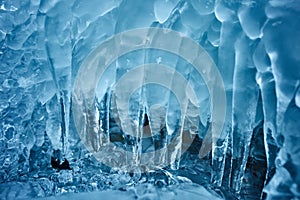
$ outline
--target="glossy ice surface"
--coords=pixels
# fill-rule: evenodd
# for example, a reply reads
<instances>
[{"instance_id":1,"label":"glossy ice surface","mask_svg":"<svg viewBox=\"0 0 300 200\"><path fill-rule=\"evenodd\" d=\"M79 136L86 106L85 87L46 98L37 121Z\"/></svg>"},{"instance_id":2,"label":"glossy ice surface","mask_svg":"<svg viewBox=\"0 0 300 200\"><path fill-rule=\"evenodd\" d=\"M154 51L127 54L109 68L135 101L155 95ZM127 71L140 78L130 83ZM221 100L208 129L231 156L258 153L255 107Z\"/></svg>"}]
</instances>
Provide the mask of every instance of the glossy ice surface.
<instances>
[{"instance_id":1,"label":"glossy ice surface","mask_svg":"<svg viewBox=\"0 0 300 200\"><path fill-rule=\"evenodd\" d=\"M300 3L296 0L149 0L140 1L136 0L1 0L0 5L0 199L51 197L67 193L64 197L81 198L92 198L98 195L111 195L116 198L149 198L190 199L198 198L248 199L252 198L283 199L300 198ZM84 110L82 114L87 117L93 114L97 130L105 137L87 135L88 140L97 139L98 143L88 150L77 132L72 101L74 83L82 65L89 54L106 40L123 31L150 27L172 29L195 41L208 53L220 72L226 92L226 114L224 127L220 137L211 139L215 142L210 153L206 156L199 158L199 152L202 142L215 119L211 117L212 101L205 81L201 75L196 73L187 61L179 55L154 49L138 50L121 56L110 65L95 90L95 104L92 110ZM175 70L190 83L196 95L198 104L186 102L186 110L178 109L181 102L168 88L155 84L141 87L131 95L129 107L130 118L136 122L137 131L128 131L123 114L126 103L121 95L115 95L115 86L125 75L136 67L149 63L163 64L170 67L165 76L171 79L170 85L174 86L177 82ZM169 145L171 140L176 141L173 150L147 160L151 163L160 163L156 170L145 171L140 168L140 154L156 151ZM104 165L92 155L108 143L114 143L115 149L104 154L107 158L116 163L125 158L124 167L138 166L128 170ZM129 78L136 82L152 74L143 72ZM133 153L133 157L127 157L119 153L118 148ZM130 38L123 38L119 43L131 45ZM183 136L196 137L191 145ZM126 87L122 87L121 94L126 95ZM178 45L178 52L184 48ZM190 148L180 156L186 147ZM173 133L180 130L179 136Z\"/></svg>"}]
</instances>

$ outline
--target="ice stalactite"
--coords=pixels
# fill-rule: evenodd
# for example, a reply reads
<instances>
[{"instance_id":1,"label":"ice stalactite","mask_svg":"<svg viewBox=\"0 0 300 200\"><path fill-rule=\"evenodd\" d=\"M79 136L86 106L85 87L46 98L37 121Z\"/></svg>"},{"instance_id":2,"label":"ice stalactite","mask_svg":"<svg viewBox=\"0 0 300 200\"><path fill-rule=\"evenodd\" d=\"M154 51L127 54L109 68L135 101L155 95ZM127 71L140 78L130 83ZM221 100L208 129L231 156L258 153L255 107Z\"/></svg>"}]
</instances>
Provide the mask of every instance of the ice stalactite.
<instances>
[{"instance_id":1,"label":"ice stalactite","mask_svg":"<svg viewBox=\"0 0 300 200\"><path fill-rule=\"evenodd\" d=\"M232 150L233 148L232 161L232 176L231 181L232 188L235 192L239 192L241 188L242 180L243 175L245 170L249 152L250 148L250 144L253 130L255 126L255 120L256 110L258 99L258 87L255 79L256 69L252 61L251 56L249 41L247 41L246 36L242 34L235 44L236 56L235 68L234 72L233 99L233 134L232 139L233 143ZM241 55L245 56L242 60Z\"/></svg>"}]
</instances>

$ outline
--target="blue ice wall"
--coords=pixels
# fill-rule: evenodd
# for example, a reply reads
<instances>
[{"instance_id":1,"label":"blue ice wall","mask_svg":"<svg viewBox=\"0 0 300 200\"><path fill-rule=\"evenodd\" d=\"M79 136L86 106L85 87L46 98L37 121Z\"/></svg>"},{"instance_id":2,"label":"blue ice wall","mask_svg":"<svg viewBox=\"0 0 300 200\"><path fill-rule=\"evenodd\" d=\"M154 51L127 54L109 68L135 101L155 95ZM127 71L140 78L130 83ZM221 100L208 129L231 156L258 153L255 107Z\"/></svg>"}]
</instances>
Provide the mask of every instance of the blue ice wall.
<instances>
[{"instance_id":1,"label":"blue ice wall","mask_svg":"<svg viewBox=\"0 0 300 200\"><path fill-rule=\"evenodd\" d=\"M300 198L300 56L300 3L296 0L263 0L259 1L241 0L114 0L108 1L92 0L88 1L78 0L8 0L0 2L0 178L0 199L48 197L65 193L75 193L107 190L113 192L117 190L125 191L122 196L133 191L133 197L143 198L143 194L151 194L149 198L158 199L164 187L173 194L168 198L175 198L177 189L186 183L199 185L183 186L185 191L198 191L199 197L203 191L196 188L200 185L206 188L207 195L228 199L234 198L245 199L250 198L285 199ZM194 40L205 49L216 64L225 85L227 110L223 132L210 154L199 160L197 154L211 121L209 107L209 95L205 86L196 87L201 109L195 108L198 114L195 118L200 124L197 131L193 132L197 137L186 154L173 165L147 173L124 173L104 165L95 159L82 143L74 125L72 105L72 92L77 73L84 60L93 50L107 39L126 30L153 27L172 29ZM104 105L112 99L109 93L111 84L133 66L157 59L184 74L193 83L203 83L202 79L184 68L188 64L173 55L157 51L147 54L140 52L119 59L106 74L106 84L99 84L97 96L100 122L112 124L105 129L111 140L116 142L124 141L128 151L134 151L129 141L113 125L106 112L114 112L114 104ZM176 129L176 118L169 117L183 114L176 111L176 101L170 98L167 108L169 116L164 134ZM145 95L156 94L165 89L153 86ZM158 118L153 114L147 113L153 130ZM159 137L154 139L163 147L165 140ZM154 145L145 141L136 141L140 145ZM184 145L184 141L180 141L178 152ZM162 100L170 97L161 96Z\"/></svg>"}]
</instances>

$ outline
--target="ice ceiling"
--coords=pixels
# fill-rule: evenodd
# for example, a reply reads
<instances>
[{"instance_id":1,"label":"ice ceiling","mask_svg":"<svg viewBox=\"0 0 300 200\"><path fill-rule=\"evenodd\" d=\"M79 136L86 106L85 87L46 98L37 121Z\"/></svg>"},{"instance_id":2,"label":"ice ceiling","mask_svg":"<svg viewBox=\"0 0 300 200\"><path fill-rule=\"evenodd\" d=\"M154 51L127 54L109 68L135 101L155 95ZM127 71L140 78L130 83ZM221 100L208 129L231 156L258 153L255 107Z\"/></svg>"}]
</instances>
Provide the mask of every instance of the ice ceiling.
<instances>
[{"instance_id":1,"label":"ice ceiling","mask_svg":"<svg viewBox=\"0 0 300 200\"><path fill-rule=\"evenodd\" d=\"M197 198L246 199L250 198L285 199L300 198L300 44L300 3L296 0L215 0L113 0L109 1L85 0L5 0L0 3L0 199L48 197L55 195L99 191L95 195L111 195L117 198L147 198L151 199L166 198ZM155 170L144 172L137 167L127 174L118 168L106 166L97 160L81 141L74 124L74 111L72 105L73 86L81 65L89 54L110 37L127 30L149 27L172 29L193 40L203 47L215 63L223 79L226 95L226 115L224 129L210 153L202 159L198 157L199 150L212 122L209 94L201 76L196 74L182 58L163 51L136 51L119 58L111 65L102 82L98 85L95 97L95 111L99 125L108 142L135 154L134 161L127 161L138 165L140 153L160 149L169 144L180 123L184 124L180 136L175 136L176 144L169 158L174 162L169 166L159 167ZM131 117L136 118L139 127L151 137L141 139L129 136L117 126L116 115L122 114L122 102L112 94L114 84L125 74L136 66L148 63L161 63L180 73L193 84L200 106L189 107L195 114L191 116L177 110L179 102L166 88L156 85L142 88L142 92L132 93ZM179 156L186 143L182 138L183 133L194 136L193 142L183 155ZM116 162L123 156L116 151L104 154ZM197 129L188 125L189 121L177 122L181 115L198 124ZM158 103L165 102L163 107L154 107ZM83 114L90 115L91 110L85 110ZM166 113L163 119L157 113ZM159 162L164 162L164 153ZM147 125L151 131L144 129Z\"/></svg>"}]
</instances>

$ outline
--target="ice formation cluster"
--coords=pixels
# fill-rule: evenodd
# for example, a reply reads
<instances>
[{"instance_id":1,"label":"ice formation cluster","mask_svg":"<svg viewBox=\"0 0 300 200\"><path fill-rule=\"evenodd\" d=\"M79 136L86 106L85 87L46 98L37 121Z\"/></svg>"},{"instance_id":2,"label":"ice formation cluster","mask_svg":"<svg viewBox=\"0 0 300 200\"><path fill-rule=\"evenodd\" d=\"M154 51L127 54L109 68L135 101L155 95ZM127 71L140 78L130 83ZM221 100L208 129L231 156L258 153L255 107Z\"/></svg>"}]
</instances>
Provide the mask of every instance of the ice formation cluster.
<instances>
[{"instance_id":1,"label":"ice formation cluster","mask_svg":"<svg viewBox=\"0 0 300 200\"><path fill-rule=\"evenodd\" d=\"M185 198L256 199L300 199L300 20L300 3L295 0L111 0L5 0L0 2L0 187L0 199L18 199L55 196L66 193L72 198L85 198L90 195L83 193L95 191L91 195L118 198L179 199ZM213 120L210 116L210 97L202 78L189 70L187 62L177 56L161 51L136 51L122 57L112 64L104 78L99 84L95 97L95 107L98 114L99 129L108 136L103 143L113 142L116 147L135 153L130 165L139 163L139 154L163 148L175 137L171 134L179 127L178 116L182 116L199 124L196 129L188 125L183 126L183 133L193 135L194 139L184 154L179 155L186 142L180 137L175 138L177 143L170 154L172 165L145 172L137 168L127 172L115 167L107 166L97 160L82 142L76 130L72 103L73 87L78 72L86 57L103 42L114 35L127 30L154 27L174 30L194 40L205 49L216 65L224 82L226 94L226 117L223 131L209 154L200 159L198 152ZM113 117L122 107L122 102L112 95L113 84L135 66L147 63L159 63L170 66L194 84L200 106L188 107L197 113L191 117L177 111L178 103L169 91L157 85L142 88L143 97L137 92L132 95L131 115L142 127L147 124L155 135L145 138L130 137L117 126ZM116 151L105 154L116 163L122 155ZM154 105L166 101L165 107L157 109ZM167 113L165 119L160 119L159 111ZM83 110L86 116L90 115L90 110ZM166 161L162 155L159 162ZM180 123L189 124L188 120Z\"/></svg>"}]
</instances>

